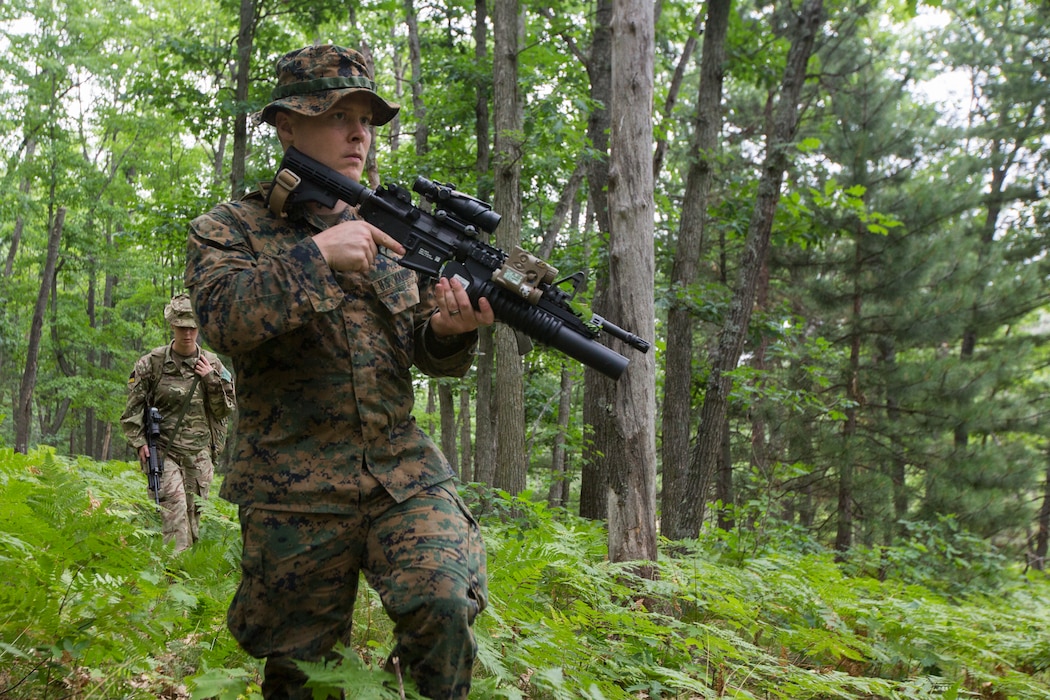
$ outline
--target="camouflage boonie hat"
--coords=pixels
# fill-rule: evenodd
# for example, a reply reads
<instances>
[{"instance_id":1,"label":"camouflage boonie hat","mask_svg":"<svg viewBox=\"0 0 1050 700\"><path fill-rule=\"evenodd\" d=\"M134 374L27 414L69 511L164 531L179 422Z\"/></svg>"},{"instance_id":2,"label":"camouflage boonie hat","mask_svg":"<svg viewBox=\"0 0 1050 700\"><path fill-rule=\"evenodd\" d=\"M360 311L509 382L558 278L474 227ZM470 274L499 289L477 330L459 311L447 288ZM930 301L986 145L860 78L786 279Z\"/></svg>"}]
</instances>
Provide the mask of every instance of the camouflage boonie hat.
<instances>
[{"instance_id":1,"label":"camouflage boonie hat","mask_svg":"<svg viewBox=\"0 0 1050 700\"><path fill-rule=\"evenodd\" d=\"M366 92L371 95L373 112L372 123L376 126L386 124L396 116L401 106L387 101L376 93L376 85L362 55L357 51L333 45L305 47L285 54L276 62L277 86L272 92L271 101L258 116L259 120L274 125L276 113L282 108L310 116L322 114L334 106L342 97L355 92Z\"/></svg>"},{"instance_id":2,"label":"camouflage boonie hat","mask_svg":"<svg viewBox=\"0 0 1050 700\"><path fill-rule=\"evenodd\" d=\"M171 299L170 303L166 305L164 312L165 319L171 326L180 327L197 328L198 324L194 315L189 296L185 294L178 294Z\"/></svg>"}]
</instances>

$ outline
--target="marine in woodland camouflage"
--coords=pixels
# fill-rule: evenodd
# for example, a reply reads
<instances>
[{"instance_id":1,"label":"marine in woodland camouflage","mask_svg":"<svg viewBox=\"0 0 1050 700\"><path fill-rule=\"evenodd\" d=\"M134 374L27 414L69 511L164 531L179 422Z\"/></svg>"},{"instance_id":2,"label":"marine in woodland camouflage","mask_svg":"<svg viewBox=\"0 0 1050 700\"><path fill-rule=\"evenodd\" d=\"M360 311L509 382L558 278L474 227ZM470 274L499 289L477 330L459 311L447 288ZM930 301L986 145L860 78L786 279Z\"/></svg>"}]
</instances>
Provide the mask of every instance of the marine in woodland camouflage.
<instances>
[{"instance_id":1,"label":"marine in woodland camouflage","mask_svg":"<svg viewBox=\"0 0 1050 700\"><path fill-rule=\"evenodd\" d=\"M273 696L310 698L292 659L316 659L349 634L357 571L361 568L394 620L399 647L393 651L429 698L467 698L476 645L470 626L487 601L486 557L478 525L451 486L453 473L443 454L413 419L412 364L433 376L462 376L472 364L476 332L436 342L427 324L436 305L431 284L421 285L415 273L380 255L369 274L331 271L311 237L333 223L299 209L280 221L265 207L263 194L255 193L238 202L221 205L192 223L186 280L209 342L232 357L238 372L239 411L230 471L224 478L221 496L240 505L243 542L242 581L227 616L232 635L253 655L267 658L264 688L272 683L281 689ZM316 610L344 610L347 617L317 615ZM382 551L376 561L346 560Z\"/></svg>"},{"instance_id":2,"label":"marine in woodland camouflage","mask_svg":"<svg viewBox=\"0 0 1050 700\"><path fill-rule=\"evenodd\" d=\"M229 630L247 652L265 658L264 697L311 698L293 661L329 658L336 642L348 642L359 571L363 571L395 623L396 648L391 652L411 674L427 698L466 698L477 647L470 627L487 598L485 554L478 525L456 493L447 459L413 419L412 365L430 376L463 376L472 364L477 332L439 340L429 329L429 318L437 308L432 284L380 254L369 273L331 271L312 236L353 216L352 209L325 218L300 205L277 217L266 206L267 184L238 201L220 205L191 223L185 280L208 344L232 358L238 374L238 426L220 496L239 505L243 540L242 579L228 613ZM379 97L361 55L351 50L321 46L289 53L278 62L278 88L260 117L271 124L278 108L319 115L347 94L364 90L371 93L375 125L391 120L399 108Z\"/></svg>"}]
</instances>

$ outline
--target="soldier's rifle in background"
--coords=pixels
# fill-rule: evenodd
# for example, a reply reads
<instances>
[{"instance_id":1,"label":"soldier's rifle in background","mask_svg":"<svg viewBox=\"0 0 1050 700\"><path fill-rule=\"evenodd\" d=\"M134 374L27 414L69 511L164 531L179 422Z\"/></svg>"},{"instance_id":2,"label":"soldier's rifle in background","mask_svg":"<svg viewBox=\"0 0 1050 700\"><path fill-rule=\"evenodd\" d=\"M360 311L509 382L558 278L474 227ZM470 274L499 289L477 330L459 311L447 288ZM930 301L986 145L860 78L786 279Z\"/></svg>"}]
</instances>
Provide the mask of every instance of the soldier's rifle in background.
<instances>
[{"instance_id":1,"label":"soldier's rifle in background","mask_svg":"<svg viewBox=\"0 0 1050 700\"><path fill-rule=\"evenodd\" d=\"M163 461L160 457L159 439L161 432L161 415L157 407L148 407L146 411L146 440L149 451L147 470L148 486L154 495L156 503L160 505L160 495L161 479L163 471Z\"/></svg>"},{"instance_id":2,"label":"soldier's rifle in background","mask_svg":"<svg viewBox=\"0 0 1050 700\"><path fill-rule=\"evenodd\" d=\"M602 331L645 353L651 343L595 314L586 320L570 305L585 280L581 271L556 282L557 269L517 246L511 255L478 239L479 231L492 234L502 218L486 202L418 176L412 189L434 205L433 215L413 205L411 193L397 185L384 185L374 191L290 147L275 176L268 205L279 216L290 203L314 201L332 209L339 199L352 206L359 205L360 216L401 243L407 253L396 262L425 276L459 278L475 306L480 297L488 298L497 319L541 343L554 348L614 379L619 379L629 363L627 358L597 341Z\"/></svg>"}]
</instances>

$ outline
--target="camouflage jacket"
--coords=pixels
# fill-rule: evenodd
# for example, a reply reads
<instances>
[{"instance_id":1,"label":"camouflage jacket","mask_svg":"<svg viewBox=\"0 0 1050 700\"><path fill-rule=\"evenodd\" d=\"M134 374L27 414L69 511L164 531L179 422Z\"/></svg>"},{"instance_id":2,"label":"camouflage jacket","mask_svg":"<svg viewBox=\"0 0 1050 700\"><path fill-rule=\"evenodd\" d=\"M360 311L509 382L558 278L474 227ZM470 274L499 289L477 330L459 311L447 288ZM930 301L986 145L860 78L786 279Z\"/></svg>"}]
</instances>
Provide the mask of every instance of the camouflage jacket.
<instances>
[{"instance_id":1,"label":"camouflage jacket","mask_svg":"<svg viewBox=\"0 0 1050 700\"><path fill-rule=\"evenodd\" d=\"M265 205L263 193L256 191L238 201L220 205L190 224L186 279L203 334L213 348L230 356L238 374L238 425L231 451L231 466L220 493L233 503L312 512L345 512L357 508L358 478L366 468L398 502L423 489L453 476L447 460L411 416L414 399L411 365L432 376L462 376L471 368L477 332L439 341L427 327L435 306L432 282L422 283L414 273L380 254L370 274L331 271L311 237L334 223L298 207L279 220ZM354 217L349 209L337 221Z\"/></svg>"},{"instance_id":2,"label":"camouflage jacket","mask_svg":"<svg viewBox=\"0 0 1050 700\"><path fill-rule=\"evenodd\" d=\"M172 352L172 345L156 347L138 360L128 380L128 398L121 422L128 444L136 450L146 443L145 428L145 410L147 406L157 406L161 415L161 431L160 442L162 450L186 454L194 454L211 445L226 427L226 420L235 407L235 395L231 374L214 354L201 349L215 370L198 382L176 435L172 435L178 421L187 395L193 385L195 357L183 357Z\"/></svg>"}]
</instances>

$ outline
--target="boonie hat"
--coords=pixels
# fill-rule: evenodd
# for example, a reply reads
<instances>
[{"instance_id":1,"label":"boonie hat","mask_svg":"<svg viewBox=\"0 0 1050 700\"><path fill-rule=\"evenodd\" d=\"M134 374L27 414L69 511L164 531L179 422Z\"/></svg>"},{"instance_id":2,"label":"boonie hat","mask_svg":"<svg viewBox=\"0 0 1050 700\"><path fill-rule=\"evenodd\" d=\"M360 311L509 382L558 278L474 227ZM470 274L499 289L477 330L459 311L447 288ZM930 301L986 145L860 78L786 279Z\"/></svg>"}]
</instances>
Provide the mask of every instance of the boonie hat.
<instances>
[{"instance_id":1,"label":"boonie hat","mask_svg":"<svg viewBox=\"0 0 1050 700\"><path fill-rule=\"evenodd\" d=\"M170 303L166 305L164 312L164 317L169 324L176 327L180 327L197 328L198 326L192 307L189 296L185 294L179 294L172 297Z\"/></svg>"},{"instance_id":2,"label":"boonie hat","mask_svg":"<svg viewBox=\"0 0 1050 700\"><path fill-rule=\"evenodd\" d=\"M373 77L361 53L355 50L333 45L304 47L287 53L276 62L277 85L272 92L271 102L264 107L259 116L261 121L274 125L276 113L282 108L309 116L322 114L330 109L344 96L357 92L367 92L372 98L372 123L376 126L384 125L395 117L400 108L398 104L389 102L378 95Z\"/></svg>"}]
</instances>

